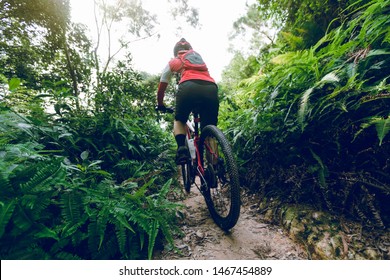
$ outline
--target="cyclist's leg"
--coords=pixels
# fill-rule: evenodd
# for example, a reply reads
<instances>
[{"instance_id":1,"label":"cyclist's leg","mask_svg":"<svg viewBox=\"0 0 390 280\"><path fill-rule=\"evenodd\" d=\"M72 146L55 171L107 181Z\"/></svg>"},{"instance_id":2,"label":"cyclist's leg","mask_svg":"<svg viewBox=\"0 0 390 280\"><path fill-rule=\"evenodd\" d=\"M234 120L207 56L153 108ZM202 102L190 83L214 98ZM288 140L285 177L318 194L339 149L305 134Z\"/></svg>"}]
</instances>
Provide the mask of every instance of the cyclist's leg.
<instances>
[{"instance_id":1,"label":"cyclist's leg","mask_svg":"<svg viewBox=\"0 0 390 280\"><path fill-rule=\"evenodd\" d=\"M192 92L193 87L191 81L188 81L183 83L179 84L178 90L176 94L175 115L175 121L176 127L174 127L174 131L175 135L181 134L185 134L185 124L188 119L188 117L191 112L194 101L194 96Z\"/></svg>"},{"instance_id":2,"label":"cyclist's leg","mask_svg":"<svg viewBox=\"0 0 390 280\"><path fill-rule=\"evenodd\" d=\"M191 111L191 95L190 93L191 89L191 85L187 82L183 82L185 83L180 84L177 91L176 96L175 120L174 123L174 133L175 139L177 143L178 149L177 148L176 163L178 164L182 164L190 160L190 155L188 149L185 145L186 132L185 128L185 124Z\"/></svg>"},{"instance_id":3,"label":"cyclist's leg","mask_svg":"<svg viewBox=\"0 0 390 280\"><path fill-rule=\"evenodd\" d=\"M218 88L216 84L210 82L204 81L199 81L198 84L199 85L197 93L199 105L199 111L201 119L201 129L208 125L217 125L218 119L219 104L218 93Z\"/></svg>"},{"instance_id":4,"label":"cyclist's leg","mask_svg":"<svg viewBox=\"0 0 390 280\"><path fill-rule=\"evenodd\" d=\"M202 82L202 89L199 94L200 101L201 103L200 108L201 126L201 130L208 125L217 125L218 119L219 104L218 95L218 88L215 84L208 82ZM206 140L206 142L212 151L215 153L217 152L217 144L214 138L208 137ZM206 158L209 163L213 165L217 164L217 157L214 156L207 151L206 152Z\"/></svg>"},{"instance_id":5,"label":"cyclist's leg","mask_svg":"<svg viewBox=\"0 0 390 280\"><path fill-rule=\"evenodd\" d=\"M184 124L180 121L174 121L174 130L175 138L177 145L177 150L175 162L179 165L187 163L190 159L190 154L188 149L185 144L186 135L185 132L185 128Z\"/></svg>"},{"instance_id":6,"label":"cyclist's leg","mask_svg":"<svg viewBox=\"0 0 390 280\"><path fill-rule=\"evenodd\" d=\"M173 127L175 139L177 143L178 148L184 146L185 144L186 131L185 130L185 125L183 122L175 120L174 123L174 129Z\"/></svg>"}]
</instances>

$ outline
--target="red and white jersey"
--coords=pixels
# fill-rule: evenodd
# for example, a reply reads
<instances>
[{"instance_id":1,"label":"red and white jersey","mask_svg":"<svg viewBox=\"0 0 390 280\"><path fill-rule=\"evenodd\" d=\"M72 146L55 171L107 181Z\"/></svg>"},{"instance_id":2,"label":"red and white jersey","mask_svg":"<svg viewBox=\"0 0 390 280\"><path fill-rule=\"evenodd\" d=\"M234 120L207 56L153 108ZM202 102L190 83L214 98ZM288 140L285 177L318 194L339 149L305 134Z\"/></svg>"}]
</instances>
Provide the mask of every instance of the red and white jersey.
<instances>
[{"instance_id":1,"label":"red and white jersey","mask_svg":"<svg viewBox=\"0 0 390 280\"><path fill-rule=\"evenodd\" d=\"M190 80L200 80L209 81L215 83L215 80L209 75L208 69L201 56L196 52L192 50L179 51L178 56L170 60L168 64L164 69L161 76L160 82L169 83L173 73L180 73L181 77L179 84L185 81Z\"/></svg>"}]
</instances>

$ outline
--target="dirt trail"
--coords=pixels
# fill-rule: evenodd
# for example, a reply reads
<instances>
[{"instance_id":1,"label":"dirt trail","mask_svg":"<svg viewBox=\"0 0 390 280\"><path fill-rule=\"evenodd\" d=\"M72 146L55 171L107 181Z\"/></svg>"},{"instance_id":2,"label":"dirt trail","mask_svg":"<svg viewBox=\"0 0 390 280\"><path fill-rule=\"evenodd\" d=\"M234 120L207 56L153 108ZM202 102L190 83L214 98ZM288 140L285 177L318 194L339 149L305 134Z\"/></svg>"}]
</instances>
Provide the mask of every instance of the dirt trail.
<instances>
[{"instance_id":1,"label":"dirt trail","mask_svg":"<svg viewBox=\"0 0 390 280\"><path fill-rule=\"evenodd\" d=\"M164 251L159 254L155 259L170 260L175 259L198 260L214 259L219 260L248 260L261 259L276 260L307 259L307 254L302 248L285 235L282 229L273 225L262 223L259 215L254 210L256 205L243 195L243 203L239 220L235 227L227 234L215 225L210 216L202 196L194 186L191 191L182 202L186 207L181 211L182 217L180 226L185 235L182 237L177 237L175 241L176 246L182 252Z\"/></svg>"}]
</instances>

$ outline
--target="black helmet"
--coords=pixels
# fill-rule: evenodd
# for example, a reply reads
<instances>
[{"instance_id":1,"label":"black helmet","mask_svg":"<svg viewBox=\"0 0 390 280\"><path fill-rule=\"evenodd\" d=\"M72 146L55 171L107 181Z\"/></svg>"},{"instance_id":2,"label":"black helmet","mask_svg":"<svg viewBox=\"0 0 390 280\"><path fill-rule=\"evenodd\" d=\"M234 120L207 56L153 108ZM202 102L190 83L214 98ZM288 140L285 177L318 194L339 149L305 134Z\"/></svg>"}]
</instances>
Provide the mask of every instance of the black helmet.
<instances>
[{"instance_id":1,"label":"black helmet","mask_svg":"<svg viewBox=\"0 0 390 280\"><path fill-rule=\"evenodd\" d=\"M180 41L175 44L174 51L174 56L176 57L179 51L184 50L191 50L192 48L189 42L187 42L183 37Z\"/></svg>"}]
</instances>

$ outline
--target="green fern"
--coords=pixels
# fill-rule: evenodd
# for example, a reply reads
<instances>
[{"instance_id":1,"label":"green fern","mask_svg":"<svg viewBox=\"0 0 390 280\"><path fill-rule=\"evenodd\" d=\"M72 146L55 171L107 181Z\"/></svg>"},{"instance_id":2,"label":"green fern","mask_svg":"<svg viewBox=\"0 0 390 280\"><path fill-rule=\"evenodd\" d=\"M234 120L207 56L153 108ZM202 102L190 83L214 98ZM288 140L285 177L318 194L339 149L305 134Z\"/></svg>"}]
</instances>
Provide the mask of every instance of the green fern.
<instances>
[{"instance_id":1,"label":"green fern","mask_svg":"<svg viewBox=\"0 0 390 280\"><path fill-rule=\"evenodd\" d=\"M70 118L52 119L50 115L43 115L43 119L15 114L4 108L0 113L0 192L1 196L0 211L0 256L4 259L14 258L49 259L78 259L151 258L160 231L172 243L174 208L165 198L170 186L164 187L161 195L156 194L161 190L158 182L170 177L170 171L156 177L154 162L157 156L163 154L167 147L172 147L170 138L160 128L152 117L115 118L98 112L92 117L89 111L80 110ZM171 162L161 164L166 171ZM148 123L149 130L145 132L145 122ZM119 184L113 182L131 182ZM89 151L88 158L84 151Z\"/></svg>"},{"instance_id":2,"label":"green fern","mask_svg":"<svg viewBox=\"0 0 390 280\"><path fill-rule=\"evenodd\" d=\"M143 250L145 245L146 238L146 234L145 231L139 231L138 234L139 235L140 249Z\"/></svg>"},{"instance_id":3,"label":"green fern","mask_svg":"<svg viewBox=\"0 0 390 280\"><path fill-rule=\"evenodd\" d=\"M379 138L379 146L381 146L386 135L389 133L390 129L390 122L389 117L385 118L375 116L368 118L365 122L361 124L361 128L355 135L354 139L365 130L374 125L376 129L378 140Z\"/></svg>"},{"instance_id":4,"label":"green fern","mask_svg":"<svg viewBox=\"0 0 390 280\"><path fill-rule=\"evenodd\" d=\"M127 254L126 250L127 238L126 228L120 223L116 223L115 226L115 232L120 253L125 256Z\"/></svg>"},{"instance_id":5,"label":"green fern","mask_svg":"<svg viewBox=\"0 0 390 280\"><path fill-rule=\"evenodd\" d=\"M75 191L69 190L65 191L61 194L60 202L60 206L62 210L62 215L66 222L71 224L72 225L78 224L82 219L82 211L81 207L83 204L81 199L80 194Z\"/></svg>"},{"instance_id":6,"label":"green fern","mask_svg":"<svg viewBox=\"0 0 390 280\"><path fill-rule=\"evenodd\" d=\"M65 172L61 164L62 159L51 162L46 163L46 162L39 163L33 167L36 169L36 173L26 182L19 185L23 193L29 193L33 192L38 193L44 191L50 190L52 187L54 185L63 183L65 178Z\"/></svg>"},{"instance_id":7,"label":"green fern","mask_svg":"<svg viewBox=\"0 0 390 280\"><path fill-rule=\"evenodd\" d=\"M98 251L94 257L94 259L111 260L117 258L120 254L118 250L118 246L116 234L114 232L110 232L110 233L107 237L106 241L102 244L102 246L99 251Z\"/></svg>"},{"instance_id":8,"label":"green fern","mask_svg":"<svg viewBox=\"0 0 390 280\"><path fill-rule=\"evenodd\" d=\"M307 116L311 110L309 108L309 100L314 91L318 88L322 87L327 84L336 85L338 84L340 80L336 73L335 72L331 72L331 73L326 74L323 78L312 87L306 90L303 94L301 98L300 109L299 107L298 116L298 120L301 125L302 131L304 128L304 122Z\"/></svg>"},{"instance_id":9,"label":"green fern","mask_svg":"<svg viewBox=\"0 0 390 280\"><path fill-rule=\"evenodd\" d=\"M97 226L96 216L92 216L89 221L88 228L88 249L90 253L92 256L96 254L96 253L100 248L99 239L98 224Z\"/></svg>"},{"instance_id":10,"label":"green fern","mask_svg":"<svg viewBox=\"0 0 390 280\"><path fill-rule=\"evenodd\" d=\"M20 235L27 231L33 226L35 221L34 222L33 216L29 210L24 208L19 204L17 204L15 210L13 220L12 220L15 226L13 229L15 235Z\"/></svg>"},{"instance_id":11,"label":"green fern","mask_svg":"<svg viewBox=\"0 0 390 280\"><path fill-rule=\"evenodd\" d=\"M13 213L16 205L15 201L11 201L7 203L3 202L0 201L0 238L4 235L5 229L12 216Z\"/></svg>"},{"instance_id":12,"label":"green fern","mask_svg":"<svg viewBox=\"0 0 390 280\"><path fill-rule=\"evenodd\" d=\"M47 211L50 204L51 206L53 196L55 191L53 190L54 191L42 192L38 194L26 194L21 197L20 198L19 203L25 208L31 210L31 214L34 219L34 220L38 220L41 218L45 219L46 217L50 217L52 213L48 212Z\"/></svg>"},{"instance_id":13,"label":"green fern","mask_svg":"<svg viewBox=\"0 0 390 280\"><path fill-rule=\"evenodd\" d=\"M34 237L38 239L43 238L51 238L56 240L59 241L59 237L56 231L53 230L41 224L39 224L38 227L38 232L34 234Z\"/></svg>"},{"instance_id":14,"label":"green fern","mask_svg":"<svg viewBox=\"0 0 390 280\"><path fill-rule=\"evenodd\" d=\"M63 239L69 238L74 234L85 224L86 220L86 218L82 218L78 223L73 224L68 222L64 222L62 226L61 224L61 238L65 238Z\"/></svg>"},{"instance_id":15,"label":"green fern","mask_svg":"<svg viewBox=\"0 0 390 280\"><path fill-rule=\"evenodd\" d=\"M389 117L390 117L389 115L386 119L384 118L382 118L378 120L376 120L375 125L377 133L377 135L379 139L379 146L381 146L383 141L383 140L390 130L390 121Z\"/></svg>"},{"instance_id":16,"label":"green fern","mask_svg":"<svg viewBox=\"0 0 390 280\"><path fill-rule=\"evenodd\" d=\"M301 49L303 45L304 42L302 37L294 35L294 34L287 32L280 32L280 33L292 50L293 49Z\"/></svg>"},{"instance_id":17,"label":"green fern","mask_svg":"<svg viewBox=\"0 0 390 280\"><path fill-rule=\"evenodd\" d=\"M152 257L153 252L160 224L158 220L153 220L150 225L147 233L148 233L149 238L148 249L148 259L151 259Z\"/></svg>"},{"instance_id":18,"label":"green fern","mask_svg":"<svg viewBox=\"0 0 390 280\"><path fill-rule=\"evenodd\" d=\"M125 215L125 213L116 212L115 214L114 212L114 216L118 223L119 224L133 233L135 233L135 232L132 226L129 224L128 219Z\"/></svg>"},{"instance_id":19,"label":"green fern","mask_svg":"<svg viewBox=\"0 0 390 280\"><path fill-rule=\"evenodd\" d=\"M11 189L12 191L12 187L9 179L9 175L6 169L7 167L8 169L8 164L2 164L1 160L0 162L0 194L2 194L2 197L5 197L8 192L10 192Z\"/></svg>"},{"instance_id":20,"label":"green fern","mask_svg":"<svg viewBox=\"0 0 390 280\"><path fill-rule=\"evenodd\" d=\"M98 249L100 249L103 243L105 236L107 225L109 221L109 212L110 210L106 207L105 207L99 211L98 214L96 226L97 228L97 236L99 239L98 245Z\"/></svg>"}]
</instances>

